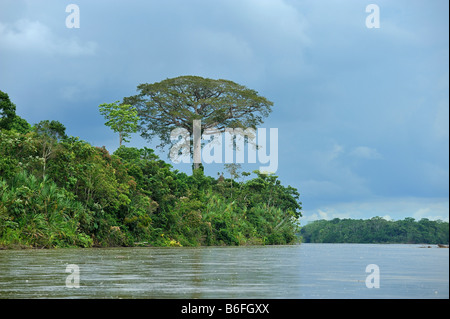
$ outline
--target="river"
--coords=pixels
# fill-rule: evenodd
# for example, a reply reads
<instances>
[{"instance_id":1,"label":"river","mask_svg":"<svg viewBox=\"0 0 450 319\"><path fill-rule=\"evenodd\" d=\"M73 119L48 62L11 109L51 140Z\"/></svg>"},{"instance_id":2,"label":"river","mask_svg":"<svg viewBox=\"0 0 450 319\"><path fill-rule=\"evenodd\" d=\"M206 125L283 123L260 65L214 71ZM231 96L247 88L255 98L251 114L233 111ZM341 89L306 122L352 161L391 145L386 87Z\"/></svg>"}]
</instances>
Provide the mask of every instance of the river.
<instances>
[{"instance_id":1,"label":"river","mask_svg":"<svg viewBox=\"0 0 450 319\"><path fill-rule=\"evenodd\" d=\"M332 244L303 244L291 246L211 247L189 248L132 248L21 250L0 250L0 298L190 298L265 298L276 299L331 298L335 299L360 298L449 298L449 250L436 247L422 249L420 245ZM376 265L367 269L367 265Z\"/></svg>"}]
</instances>

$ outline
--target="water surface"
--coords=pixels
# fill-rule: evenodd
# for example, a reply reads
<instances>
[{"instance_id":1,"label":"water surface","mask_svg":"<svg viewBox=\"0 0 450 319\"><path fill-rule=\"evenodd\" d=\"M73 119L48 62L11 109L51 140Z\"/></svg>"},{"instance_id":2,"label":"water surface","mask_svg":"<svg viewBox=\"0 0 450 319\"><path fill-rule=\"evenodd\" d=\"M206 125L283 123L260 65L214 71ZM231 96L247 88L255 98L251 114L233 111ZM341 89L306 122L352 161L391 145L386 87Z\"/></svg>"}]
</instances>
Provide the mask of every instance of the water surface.
<instances>
[{"instance_id":1,"label":"water surface","mask_svg":"<svg viewBox=\"0 0 450 319\"><path fill-rule=\"evenodd\" d=\"M418 245L317 244L303 244L293 246L219 247L183 248L127 248L28 250L0 250L0 298L281 298L286 299L297 298L449 298L449 249L422 248ZM376 264L380 271L380 287L369 289L366 285L366 267L370 264ZM71 274L65 271L69 263L79 266L79 288L69 288L66 284L66 278Z\"/></svg>"}]
</instances>

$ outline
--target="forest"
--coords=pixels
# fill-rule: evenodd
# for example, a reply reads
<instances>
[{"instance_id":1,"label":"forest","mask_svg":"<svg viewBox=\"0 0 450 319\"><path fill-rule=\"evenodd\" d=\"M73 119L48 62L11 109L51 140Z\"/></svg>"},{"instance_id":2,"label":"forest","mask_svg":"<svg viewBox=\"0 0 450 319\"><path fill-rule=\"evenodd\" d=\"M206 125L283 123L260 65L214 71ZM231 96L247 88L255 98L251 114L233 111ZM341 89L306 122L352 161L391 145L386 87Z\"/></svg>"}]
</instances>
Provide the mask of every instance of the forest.
<instances>
[{"instance_id":1,"label":"forest","mask_svg":"<svg viewBox=\"0 0 450 319\"><path fill-rule=\"evenodd\" d=\"M66 136L65 126L57 121L44 120L32 125L15 113L15 106L5 92L0 93L0 248L106 247L119 246L188 246L211 245L292 244L298 240L298 219L301 215L301 204L298 191L290 186L283 186L277 176L256 171L252 173L240 172L238 165L230 164L226 167L230 174L218 174L217 178L206 176L201 168L193 170L191 175L178 171L157 156L152 149L121 146L112 154L104 147L93 146L78 137Z\"/></svg>"},{"instance_id":2,"label":"forest","mask_svg":"<svg viewBox=\"0 0 450 319\"><path fill-rule=\"evenodd\" d=\"M348 219L318 220L307 224L301 228L300 233L303 242L310 243L397 243L420 244L449 244L449 223L440 220L434 221L424 218L418 221L410 217L400 220L393 221L384 219L380 217L375 217L365 220Z\"/></svg>"},{"instance_id":3,"label":"forest","mask_svg":"<svg viewBox=\"0 0 450 319\"><path fill-rule=\"evenodd\" d=\"M439 221L406 219L399 221L390 221L377 217L367 220L336 219L315 221L299 228L302 206L298 190L290 186L284 186L275 174L258 171L242 172L240 164L225 164L223 172L214 177L205 175L202 164L194 162L191 175L177 170L156 155L153 149L128 147L123 144L130 142L131 134L139 131L148 141L157 136L163 146L171 144L170 131L181 126L193 137L193 120L200 118L203 132L213 127L254 128L270 113L273 103L248 88L227 80L214 80L193 76L183 76L151 84L138 85L138 95L124 98L123 102L105 103L98 106L106 121L106 125L119 135L119 147L112 154L104 147L93 146L79 137L68 136L64 124L54 120L44 120L32 125L16 113L16 107L5 92L0 91L0 248L108 247L121 246L189 246L212 245L267 245L292 244L300 241L318 243L449 243L449 224Z\"/></svg>"}]
</instances>

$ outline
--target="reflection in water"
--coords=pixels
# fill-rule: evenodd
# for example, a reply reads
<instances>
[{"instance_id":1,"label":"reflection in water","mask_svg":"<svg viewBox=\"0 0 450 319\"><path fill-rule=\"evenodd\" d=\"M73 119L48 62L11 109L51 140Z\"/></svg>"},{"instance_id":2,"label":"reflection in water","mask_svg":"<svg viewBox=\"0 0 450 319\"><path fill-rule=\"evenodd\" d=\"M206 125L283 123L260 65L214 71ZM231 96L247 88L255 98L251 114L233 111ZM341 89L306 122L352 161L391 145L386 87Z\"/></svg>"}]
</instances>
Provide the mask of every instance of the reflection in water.
<instances>
[{"instance_id":1,"label":"reflection in water","mask_svg":"<svg viewBox=\"0 0 450 319\"><path fill-rule=\"evenodd\" d=\"M0 250L0 298L449 298L448 249L419 249L418 245L307 244L306 244L296 246L167 248L60 249L48 250ZM368 264L377 264L380 270L380 288L367 289L365 282L367 277L366 268ZM68 265L77 265L79 269L79 288L66 287L66 279L72 274L65 271Z\"/></svg>"}]
</instances>

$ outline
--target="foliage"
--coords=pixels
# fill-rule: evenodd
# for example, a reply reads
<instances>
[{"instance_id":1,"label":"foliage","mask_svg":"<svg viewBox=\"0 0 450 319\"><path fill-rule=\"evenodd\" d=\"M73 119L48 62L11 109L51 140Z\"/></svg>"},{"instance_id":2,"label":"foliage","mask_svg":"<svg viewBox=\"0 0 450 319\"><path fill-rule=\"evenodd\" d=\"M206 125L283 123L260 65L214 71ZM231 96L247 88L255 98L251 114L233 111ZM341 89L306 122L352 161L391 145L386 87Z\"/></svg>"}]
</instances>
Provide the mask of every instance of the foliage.
<instances>
[{"instance_id":1,"label":"foliage","mask_svg":"<svg viewBox=\"0 0 450 319\"><path fill-rule=\"evenodd\" d=\"M138 86L139 95L124 98L124 102L136 106L140 119L139 129L143 137L150 140L156 135L161 142L160 147L171 144L171 131L177 128L184 128L193 138L193 120L201 120L201 130L217 129L223 132L225 128L255 128L262 123L264 118L271 112L272 102L261 96L255 91L228 80L216 80L194 76L182 76L151 84L145 83Z\"/></svg>"},{"instance_id":2,"label":"foliage","mask_svg":"<svg viewBox=\"0 0 450 319\"><path fill-rule=\"evenodd\" d=\"M16 112L16 107L14 103L11 102L8 94L2 91L0 91L0 129L5 129L10 130L11 128L12 123L16 115L15 110Z\"/></svg>"},{"instance_id":3,"label":"foliage","mask_svg":"<svg viewBox=\"0 0 450 319\"><path fill-rule=\"evenodd\" d=\"M64 131L66 130L65 126L58 121L53 121L45 120L36 124L33 128L37 135L36 140L38 143L38 147L41 151L42 167L42 175L45 179L46 172L47 162L51 157L54 153L56 147L57 149L57 141L64 138L68 138Z\"/></svg>"},{"instance_id":4,"label":"foliage","mask_svg":"<svg viewBox=\"0 0 450 319\"><path fill-rule=\"evenodd\" d=\"M53 153L47 160L47 168L42 176L42 136L34 132L23 134L12 131L0 131L0 172L1 176L0 233L0 246L62 247L71 246L112 246L149 245L178 246L268 244L288 244L296 241L297 222L301 207L297 200L299 195L292 188L282 186L275 176L256 173L256 178L238 183L231 179L216 179L204 175L203 170L195 170L191 176L178 172L155 155L153 150L121 147L112 155L104 148L94 147L78 138L70 137L57 141L53 140Z\"/></svg>"},{"instance_id":5,"label":"foliage","mask_svg":"<svg viewBox=\"0 0 450 319\"><path fill-rule=\"evenodd\" d=\"M16 105L10 101L10 99L7 93L0 91L0 130L4 129L7 130L11 130L22 133L26 133L30 131L31 127L29 123L25 120L16 114Z\"/></svg>"},{"instance_id":6,"label":"foliage","mask_svg":"<svg viewBox=\"0 0 450 319\"><path fill-rule=\"evenodd\" d=\"M110 127L114 132L119 133L119 145L122 146L122 142L129 142L128 138L129 138L131 133L135 133L137 130L137 124L139 118L137 114L137 110L129 104L118 104L119 100L114 103L104 103L99 106L100 112L105 118L108 121L104 124Z\"/></svg>"},{"instance_id":7,"label":"foliage","mask_svg":"<svg viewBox=\"0 0 450 319\"><path fill-rule=\"evenodd\" d=\"M432 221L425 218L417 221L409 217L403 220L393 221L388 221L380 217L376 217L366 220L341 219L337 218L329 221L325 220L318 220L303 226L300 232L304 242L319 243L410 243L445 244L449 244L449 223L441 221Z\"/></svg>"},{"instance_id":8,"label":"foliage","mask_svg":"<svg viewBox=\"0 0 450 319\"><path fill-rule=\"evenodd\" d=\"M13 131L25 134L31 131L32 129L31 125L24 119L17 115L13 118L13 119L10 126L11 131Z\"/></svg>"},{"instance_id":9,"label":"foliage","mask_svg":"<svg viewBox=\"0 0 450 319\"><path fill-rule=\"evenodd\" d=\"M84 233L78 229L80 217L85 213L82 204L73 200L70 194L63 189L59 188L52 182L45 179L41 180L21 170L9 183L0 178L0 245L10 246L57 247L77 246L88 247L92 245L92 239Z\"/></svg>"},{"instance_id":10,"label":"foliage","mask_svg":"<svg viewBox=\"0 0 450 319\"><path fill-rule=\"evenodd\" d=\"M40 136L42 136L48 139L54 140L58 140L62 139L67 138L66 132L65 134L66 129L64 125L58 121L53 120L51 121L47 120L43 120L36 124L35 124L33 128L36 133Z\"/></svg>"},{"instance_id":11,"label":"foliage","mask_svg":"<svg viewBox=\"0 0 450 319\"><path fill-rule=\"evenodd\" d=\"M56 121L44 120L35 125L32 130L27 122L22 131L12 128L0 130L0 247L96 247L145 245L162 246L233 245L260 244L290 244L296 242L301 206L298 193L293 187L283 187L276 176L254 172L256 176L245 181L239 178L239 166L226 167L232 177L226 179L222 176L217 179L205 175L202 169L194 170L191 176L173 169L171 165L161 160L152 149L120 146L112 155L103 147L95 147L77 137L66 136L64 125ZM250 173L243 172L242 176L248 177ZM200 89L197 93L207 94Z\"/></svg>"}]
</instances>

